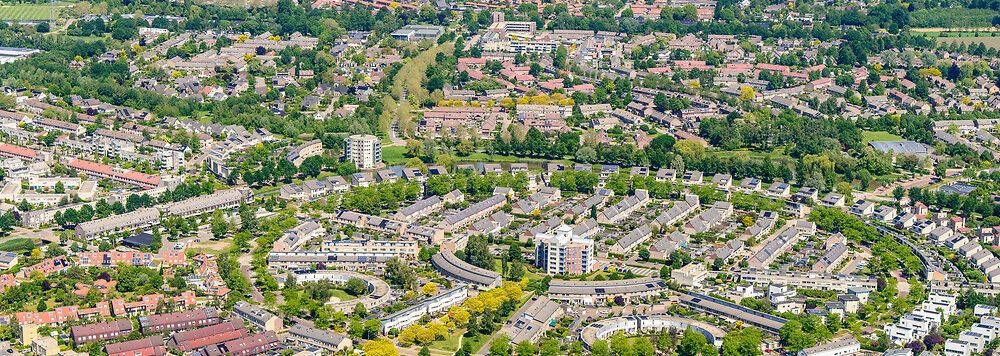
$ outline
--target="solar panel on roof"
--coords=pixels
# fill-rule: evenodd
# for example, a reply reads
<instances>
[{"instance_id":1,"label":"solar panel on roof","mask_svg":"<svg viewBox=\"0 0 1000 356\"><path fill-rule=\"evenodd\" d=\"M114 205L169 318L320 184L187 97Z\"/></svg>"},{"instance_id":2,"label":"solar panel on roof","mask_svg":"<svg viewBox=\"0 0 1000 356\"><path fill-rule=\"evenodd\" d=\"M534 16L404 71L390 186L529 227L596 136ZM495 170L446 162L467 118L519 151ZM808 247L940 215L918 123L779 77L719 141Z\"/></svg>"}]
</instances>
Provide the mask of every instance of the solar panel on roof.
<instances>
[{"instance_id":1,"label":"solar panel on roof","mask_svg":"<svg viewBox=\"0 0 1000 356\"><path fill-rule=\"evenodd\" d=\"M603 294L605 293L605 289L603 288L596 288L595 291L599 294Z\"/></svg>"}]
</instances>

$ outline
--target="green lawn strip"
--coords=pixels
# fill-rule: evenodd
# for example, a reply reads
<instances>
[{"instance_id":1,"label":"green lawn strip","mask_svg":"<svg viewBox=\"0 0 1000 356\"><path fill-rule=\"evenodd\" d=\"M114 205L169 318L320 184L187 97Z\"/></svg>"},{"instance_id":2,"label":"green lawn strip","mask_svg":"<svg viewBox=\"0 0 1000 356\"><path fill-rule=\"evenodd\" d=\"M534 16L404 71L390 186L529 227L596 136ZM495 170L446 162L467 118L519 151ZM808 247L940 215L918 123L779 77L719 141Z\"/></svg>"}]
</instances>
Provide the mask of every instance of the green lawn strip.
<instances>
[{"instance_id":1,"label":"green lawn strip","mask_svg":"<svg viewBox=\"0 0 1000 356\"><path fill-rule=\"evenodd\" d=\"M900 141L905 140L901 137L888 132L882 131L862 131L862 141L866 144L870 142L877 141Z\"/></svg>"}]
</instances>

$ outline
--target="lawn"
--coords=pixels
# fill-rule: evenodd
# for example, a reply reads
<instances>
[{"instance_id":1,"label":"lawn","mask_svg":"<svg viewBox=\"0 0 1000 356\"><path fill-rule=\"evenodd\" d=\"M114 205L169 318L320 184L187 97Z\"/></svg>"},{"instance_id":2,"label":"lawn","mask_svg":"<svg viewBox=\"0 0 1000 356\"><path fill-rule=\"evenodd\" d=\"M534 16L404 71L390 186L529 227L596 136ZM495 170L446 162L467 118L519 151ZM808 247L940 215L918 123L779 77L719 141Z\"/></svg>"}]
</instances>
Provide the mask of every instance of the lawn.
<instances>
[{"instance_id":1,"label":"lawn","mask_svg":"<svg viewBox=\"0 0 1000 356\"><path fill-rule=\"evenodd\" d=\"M768 152L744 150L731 150L709 151L708 153L720 158L729 158L737 156L743 156L751 158L776 160L781 159L788 159L792 158L785 152L785 147L780 147Z\"/></svg>"},{"instance_id":2,"label":"lawn","mask_svg":"<svg viewBox=\"0 0 1000 356\"><path fill-rule=\"evenodd\" d=\"M870 142L877 141L900 141L905 140L901 137L884 131L862 131L862 141L866 144Z\"/></svg>"},{"instance_id":3,"label":"lawn","mask_svg":"<svg viewBox=\"0 0 1000 356\"><path fill-rule=\"evenodd\" d=\"M30 251L35 247L35 243L31 240L27 238L14 238L0 243L0 251L6 251L18 253L22 253Z\"/></svg>"},{"instance_id":4,"label":"lawn","mask_svg":"<svg viewBox=\"0 0 1000 356\"><path fill-rule=\"evenodd\" d=\"M58 4L24 4L5 6L0 6L0 20L30 21L35 20L50 20L54 17L58 18L62 9L68 7L68 5Z\"/></svg>"},{"instance_id":5,"label":"lawn","mask_svg":"<svg viewBox=\"0 0 1000 356\"><path fill-rule=\"evenodd\" d=\"M191 243L186 250L186 254L190 256L200 254L218 255L229 251L233 246L233 238L226 238L221 240L211 240Z\"/></svg>"},{"instance_id":6,"label":"lawn","mask_svg":"<svg viewBox=\"0 0 1000 356\"><path fill-rule=\"evenodd\" d=\"M403 146L392 146L390 147L383 147L382 152L382 159L385 164L389 166L398 165L405 163L408 159L403 155L407 152L407 148Z\"/></svg>"},{"instance_id":7,"label":"lawn","mask_svg":"<svg viewBox=\"0 0 1000 356\"><path fill-rule=\"evenodd\" d=\"M331 291L332 297L338 298L340 302L341 301L348 301L356 299L357 298L349 294L345 291L340 289L332 289Z\"/></svg>"},{"instance_id":8,"label":"lawn","mask_svg":"<svg viewBox=\"0 0 1000 356\"><path fill-rule=\"evenodd\" d=\"M440 351L448 354L452 354L459 350L461 343L462 335L464 334L464 330L458 330L455 332L447 335L444 340L436 341L431 342L428 347L432 352L436 351Z\"/></svg>"}]
</instances>

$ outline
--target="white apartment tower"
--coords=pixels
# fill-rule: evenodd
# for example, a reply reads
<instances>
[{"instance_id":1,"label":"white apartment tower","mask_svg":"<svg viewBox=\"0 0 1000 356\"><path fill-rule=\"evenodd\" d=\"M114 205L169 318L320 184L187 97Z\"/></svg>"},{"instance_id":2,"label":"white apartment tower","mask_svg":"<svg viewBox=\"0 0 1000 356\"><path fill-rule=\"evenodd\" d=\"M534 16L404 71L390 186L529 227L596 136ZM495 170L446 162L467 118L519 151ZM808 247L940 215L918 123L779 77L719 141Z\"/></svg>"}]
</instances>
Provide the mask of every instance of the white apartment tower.
<instances>
[{"instance_id":1,"label":"white apartment tower","mask_svg":"<svg viewBox=\"0 0 1000 356\"><path fill-rule=\"evenodd\" d=\"M572 227L565 225L559 225L552 234L538 234L536 246L536 266L544 269L546 274L553 275L559 274L576 275L590 273L594 268L594 240L587 238L574 236Z\"/></svg>"},{"instance_id":2,"label":"white apartment tower","mask_svg":"<svg viewBox=\"0 0 1000 356\"><path fill-rule=\"evenodd\" d=\"M347 160L355 163L358 169L373 169L380 165L382 161L381 142L379 138L373 135L350 135L345 142L345 156Z\"/></svg>"}]
</instances>

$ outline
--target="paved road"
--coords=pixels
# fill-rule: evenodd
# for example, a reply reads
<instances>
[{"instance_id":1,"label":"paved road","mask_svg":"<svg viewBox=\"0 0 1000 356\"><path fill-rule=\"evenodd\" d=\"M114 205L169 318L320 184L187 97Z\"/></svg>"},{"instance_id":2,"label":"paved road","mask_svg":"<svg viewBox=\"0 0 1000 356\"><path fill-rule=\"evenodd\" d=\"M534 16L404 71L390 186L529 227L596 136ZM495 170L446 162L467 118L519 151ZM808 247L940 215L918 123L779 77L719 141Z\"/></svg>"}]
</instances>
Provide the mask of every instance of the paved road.
<instances>
[{"instance_id":1,"label":"paved road","mask_svg":"<svg viewBox=\"0 0 1000 356\"><path fill-rule=\"evenodd\" d=\"M255 284L255 279L251 268L252 254L241 254L237 261L240 265L240 272L246 277L250 283L251 291L251 296L254 301L258 303L264 303L264 297ZM255 239L250 241L251 250L255 249L257 246Z\"/></svg>"}]
</instances>

